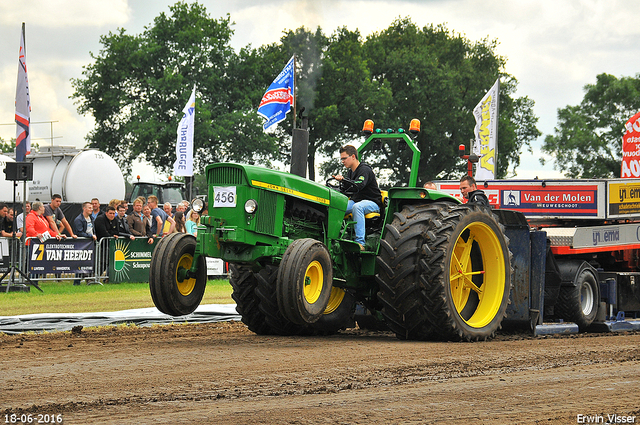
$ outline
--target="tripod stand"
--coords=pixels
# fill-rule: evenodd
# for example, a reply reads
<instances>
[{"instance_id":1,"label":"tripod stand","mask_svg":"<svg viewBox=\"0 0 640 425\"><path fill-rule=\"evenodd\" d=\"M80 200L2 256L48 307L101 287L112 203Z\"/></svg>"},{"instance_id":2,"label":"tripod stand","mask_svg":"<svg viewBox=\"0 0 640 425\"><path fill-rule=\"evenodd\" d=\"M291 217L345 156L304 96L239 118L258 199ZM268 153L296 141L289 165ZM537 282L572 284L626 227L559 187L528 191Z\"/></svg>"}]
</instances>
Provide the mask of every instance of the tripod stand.
<instances>
[{"instance_id":1,"label":"tripod stand","mask_svg":"<svg viewBox=\"0 0 640 425\"><path fill-rule=\"evenodd\" d=\"M8 162L4 171L6 175L6 180L14 181L13 188L13 204L15 213L17 181L23 181L23 211L24 217L23 221L24 225L24 243L14 245L19 246L21 245L25 253L26 251L26 181L32 177L33 164L30 162L16 162L12 163ZM17 249L10 249L10 268L0 278L0 283L8 274L9 276L5 293L9 292L11 285L15 285L15 276L16 272L22 276L23 280L21 283L26 283L34 287L43 292L36 282L31 281L27 275L18 267L16 267L17 260L16 259ZM17 220L14 220L14 224L12 230L12 240L16 239L16 228Z\"/></svg>"}]
</instances>

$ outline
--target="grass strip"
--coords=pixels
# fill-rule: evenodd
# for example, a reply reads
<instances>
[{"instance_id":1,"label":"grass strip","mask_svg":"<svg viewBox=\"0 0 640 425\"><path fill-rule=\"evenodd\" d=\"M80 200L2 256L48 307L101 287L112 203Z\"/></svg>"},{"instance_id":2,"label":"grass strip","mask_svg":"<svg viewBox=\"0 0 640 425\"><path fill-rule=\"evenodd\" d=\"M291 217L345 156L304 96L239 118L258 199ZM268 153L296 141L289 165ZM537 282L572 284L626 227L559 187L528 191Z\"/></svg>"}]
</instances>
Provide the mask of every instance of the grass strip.
<instances>
[{"instance_id":1,"label":"grass strip","mask_svg":"<svg viewBox=\"0 0 640 425\"><path fill-rule=\"evenodd\" d=\"M11 316L41 313L84 313L106 311L115 311L139 308L154 307L150 292L148 283L127 283L96 285L87 285L73 286L72 281L40 281L39 285L44 291L43 293L32 287L30 293L18 292L0 293L0 316ZM202 304L227 304L234 303L231 297L232 289L227 280L210 280L207 284Z\"/></svg>"}]
</instances>

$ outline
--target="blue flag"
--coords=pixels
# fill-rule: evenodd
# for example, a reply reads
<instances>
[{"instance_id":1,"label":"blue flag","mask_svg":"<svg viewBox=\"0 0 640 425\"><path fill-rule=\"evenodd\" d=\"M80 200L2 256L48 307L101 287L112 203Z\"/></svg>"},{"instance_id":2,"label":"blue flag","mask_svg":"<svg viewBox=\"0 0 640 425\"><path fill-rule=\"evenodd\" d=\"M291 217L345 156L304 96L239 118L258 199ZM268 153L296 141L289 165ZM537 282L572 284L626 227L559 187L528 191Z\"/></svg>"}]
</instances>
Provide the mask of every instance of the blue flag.
<instances>
[{"instance_id":1,"label":"blue flag","mask_svg":"<svg viewBox=\"0 0 640 425\"><path fill-rule=\"evenodd\" d=\"M294 97L294 57L292 57L282 71L269 87L263 97L258 108L258 114L266 118L266 121L263 126L265 130L285 119L287 113L289 113Z\"/></svg>"}]
</instances>

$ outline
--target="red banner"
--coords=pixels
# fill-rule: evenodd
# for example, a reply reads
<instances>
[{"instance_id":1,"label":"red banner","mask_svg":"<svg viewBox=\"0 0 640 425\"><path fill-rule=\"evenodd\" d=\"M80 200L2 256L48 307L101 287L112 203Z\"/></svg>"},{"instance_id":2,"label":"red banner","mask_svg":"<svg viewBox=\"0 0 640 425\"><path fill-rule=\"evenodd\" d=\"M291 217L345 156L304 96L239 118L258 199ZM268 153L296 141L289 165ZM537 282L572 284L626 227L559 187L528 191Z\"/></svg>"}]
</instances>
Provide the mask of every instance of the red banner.
<instances>
[{"instance_id":1,"label":"red banner","mask_svg":"<svg viewBox=\"0 0 640 425\"><path fill-rule=\"evenodd\" d=\"M636 178L640 177L640 112L639 112L629 119L625 125L626 129L624 136L623 134L622 153L621 176L623 178Z\"/></svg>"}]
</instances>

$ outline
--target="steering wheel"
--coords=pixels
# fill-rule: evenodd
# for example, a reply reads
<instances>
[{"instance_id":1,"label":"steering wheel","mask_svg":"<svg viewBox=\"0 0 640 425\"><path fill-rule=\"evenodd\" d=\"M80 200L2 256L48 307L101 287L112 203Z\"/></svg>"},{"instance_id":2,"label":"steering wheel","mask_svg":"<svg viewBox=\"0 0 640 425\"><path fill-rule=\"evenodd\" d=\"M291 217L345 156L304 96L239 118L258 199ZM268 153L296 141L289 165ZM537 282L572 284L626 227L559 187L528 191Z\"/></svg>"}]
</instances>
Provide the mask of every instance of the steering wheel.
<instances>
[{"instance_id":1,"label":"steering wheel","mask_svg":"<svg viewBox=\"0 0 640 425\"><path fill-rule=\"evenodd\" d=\"M357 192L357 188L354 182L344 179L340 181L333 177L326 180L326 186L339 191L347 196L351 196Z\"/></svg>"}]
</instances>

